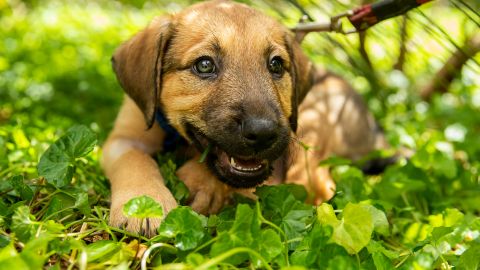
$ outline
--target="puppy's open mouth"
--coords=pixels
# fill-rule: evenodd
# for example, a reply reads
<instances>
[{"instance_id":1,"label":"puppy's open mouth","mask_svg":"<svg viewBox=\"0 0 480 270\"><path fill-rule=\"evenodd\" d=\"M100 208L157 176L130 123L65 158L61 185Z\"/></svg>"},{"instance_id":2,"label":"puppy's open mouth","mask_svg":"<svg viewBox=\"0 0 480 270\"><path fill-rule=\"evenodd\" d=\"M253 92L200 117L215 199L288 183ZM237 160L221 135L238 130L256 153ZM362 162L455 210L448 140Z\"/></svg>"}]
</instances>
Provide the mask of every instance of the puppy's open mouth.
<instances>
[{"instance_id":1,"label":"puppy's open mouth","mask_svg":"<svg viewBox=\"0 0 480 270\"><path fill-rule=\"evenodd\" d=\"M268 167L269 163L267 159L243 158L243 159L238 157L230 156L224 151L217 147L216 151L220 162L223 167L230 169L233 173L242 174L248 176L256 174Z\"/></svg>"},{"instance_id":2,"label":"puppy's open mouth","mask_svg":"<svg viewBox=\"0 0 480 270\"><path fill-rule=\"evenodd\" d=\"M200 152L208 151L206 158L206 161L211 170L218 176L221 181L233 187L240 188L249 188L257 186L267 179L270 175L272 170L271 167L273 160L266 158L260 158L253 156L246 156L229 153L225 150L215 141L202 133L191 125L188 125L187 131L189 136L193 141L195 145Z\"/></svg>"}]
</instances>

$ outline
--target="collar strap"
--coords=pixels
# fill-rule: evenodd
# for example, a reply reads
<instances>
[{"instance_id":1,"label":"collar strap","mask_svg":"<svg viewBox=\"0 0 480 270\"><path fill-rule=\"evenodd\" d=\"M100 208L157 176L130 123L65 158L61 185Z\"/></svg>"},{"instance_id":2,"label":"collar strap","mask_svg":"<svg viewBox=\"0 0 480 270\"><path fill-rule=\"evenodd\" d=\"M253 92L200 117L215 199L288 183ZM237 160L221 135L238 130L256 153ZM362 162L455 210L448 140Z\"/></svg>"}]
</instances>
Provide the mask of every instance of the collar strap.
<instances>
[{"instance_id":1,"label":"collar strap","mask_svg":"<svg viewBox=\"0 0 480 270\"><path fill-rule=\"evenodd\" d=\"M169 152L173 151L179 146L185 144L186 141L182 138L178 132L169 122L165 115L161 109L157 109L155 116L156 121L165 132L166 134L163 144L163 151L165 152Z\"/></svg>"}]
</instances>

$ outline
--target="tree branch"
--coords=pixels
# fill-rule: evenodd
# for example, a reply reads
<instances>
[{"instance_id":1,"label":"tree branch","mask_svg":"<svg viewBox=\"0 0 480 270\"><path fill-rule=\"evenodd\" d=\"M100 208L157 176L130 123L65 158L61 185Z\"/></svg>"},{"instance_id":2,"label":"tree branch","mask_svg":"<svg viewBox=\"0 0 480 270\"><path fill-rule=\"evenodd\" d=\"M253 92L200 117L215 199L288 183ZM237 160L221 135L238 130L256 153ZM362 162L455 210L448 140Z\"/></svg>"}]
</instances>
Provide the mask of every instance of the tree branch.
<instances>
[{"instance_id":1,"label":"tree branch","mask_svg":"<svg viewBox=\"0 0 480 270\"><path fill-rule=\"evenodd\" d=\"M439 93L443 93L447 92L449 87L453 80L457 77L465 63L477 53L480 51L480 33L477 33L467 40L462 48L458 48L447 61L444 65L434 76L428 85L425 86L421 91L420 95L424 100L429 101L435 92Z\"/></svg>"}]
</instances>

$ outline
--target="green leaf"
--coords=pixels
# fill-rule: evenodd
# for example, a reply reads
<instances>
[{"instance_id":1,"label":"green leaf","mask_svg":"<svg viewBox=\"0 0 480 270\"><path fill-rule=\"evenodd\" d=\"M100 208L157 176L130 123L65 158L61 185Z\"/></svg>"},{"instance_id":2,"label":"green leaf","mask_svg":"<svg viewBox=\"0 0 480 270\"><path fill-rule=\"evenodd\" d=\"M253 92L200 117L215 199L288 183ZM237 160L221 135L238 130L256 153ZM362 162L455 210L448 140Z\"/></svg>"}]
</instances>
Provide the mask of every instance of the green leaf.
<instances>
[{"instance_id":1,"label":"green leaf","mask_svg":"<svg viewBox=\"0 0 480 270\"><path fill-rule=\"evenodd\" d=\"M291 256L291 262L296 265L300 265L310 268L308 269L314 268L316 262L320 254L325 252L325 248L329 239L331 238L333 231L332 227L328 226L324 226L318 222L313 223L313 227L303 239L301 243L297 247L294 252Z\"/></svg>"},{"instance_id":2,"label":"green leaf","mask_svg":"<svg viewBox=\"0 0 480 270\"><path fill-rule=\"evenodd\" d=\"M163 217L163 210L161 205L156 201L148 196L144 195L139 197L133 198L126 203L123 208L123 214L128 217L141 218L159 218Z\"/></svg>"},{"instance_id":3,"label":"green leaf","mask_svg":"<svg viewBox=\"0 0 480 270\"><path fill-rule=\"evenodd\" d=\"M0 250L0 265L2 269L29 270L31 269L29 263L23 260L23 259L18 253L14 246L13 240L10 244Z\"/></svg>"},{"instance_id":4,"label":"green leaf","mask_svg":"<svg viewBox=\"0 0 480 270\"><path fill-rule=\"evenodd\" d=\"M479 257L480 251L480 245L479 243L475 243L469 248L460 256L458 268L460 269L473 270L477 270L480 266L480 255Z\"/></svg>"},{"instance_id":5,"label":"green leaf","mask_svg":"<svg viewBox=\"0 0 480 270\"><path fill-rule=\"evenodd\" d=\"M343 270L348 269L350 270L359 269L359 265L357 263L351 256L341 255L334 255L334 257L329 260L328 263L327 270Z\"/></svg>"},{"instance_id":6,"label":"green leaf","mask_svg":"<svg viewBox=\"0 0 480 270\"><path fill-rule=\"evenodd\" d=\"M284 246L279 236L274 230L270 229L265 229L260 232L261 233L254 238L253 248L258 251L261 256L268 261L270 261L282 253ZM262 264L258 258L253 258L253 263L255 267L260 268Z\"/></svg>"},{"instance_id":7,"label":"green leaf","mask_svg":"<svg viewBox=\"0 0 480 270\"><path fill-rule=\"evenodd\" d=\"M320 223L323 224L328 225L334 228L338 223L338 221L334 212L332 205L325 203L324 203L317 207L317 216Z\"/></svg>"},{"instance_id":8,"label":"green leaf","mask_svg":"<svg viewBox=\"0 0 480 270\"><path fill-rule=\"evenodd\" d=\"M41 234L39 236L30 240L25 246L20 255L24 261L28 263L30 269L41 269L44 265L49 256L48 252L48 246L53 237L49 235Z\"/></svg>"},{"instance_id":9,"label":"green leaf","mask_svg":"<svg viewBox=\"0 0 480 270\"><path fill-rule=\"evenodd\" d=\"M91 210L88 199L88 194L86 193L81 192L76 194L75 195L75 202L74 207L80 210L80 212L84 215L89 215L91 211Z\"/></svg>"},{"instance_id":10,"label":"green leaf","mask_svg":"<svg viewBox=\"0 0 480 270\"><path fill-rule=\"evenodd\" d=\"M464 220L464 214L457 209L453 208L447 208L444 213L444 225L447 227L451 227L460 223Z\"/></svg>"},{"instance_id":11,"label":"green leaf","mask_svg":"<svg viewBox=\"0 0 480 270\"><path fill-rule=\"evenodd\" d=\"M28 200L28 201L32 199L34 194L31 188L27 185L24 182L23 176L19 175L15 176L13 176L10 180L14 189L20 196L21 199L22 197L22 200Z\"/></svg>"},{"instance_id":12,"label":"green leaf","mask_svg":"<svg viewBox=\"0 0 480 270\"><path fill-rule=\"evenodd\" d=\"M12 219L12 224L11 228L16 235L21 241L26 242L30 240L35 234L38 228L38 226L35 221L35 217L30 214L30 210L28 206L19 206L14 212Z\"/></svg>"},{"instance_id":13,"label":"green leaf","mask_svg":"<svg viewBox=\"0 0 480 270\"><path fill-rule=\"evenodd\" d=\"M113 240L101 240L96 242L95 242L87 246L86 250L87 254L87 262L92 262L102 260L106 260L111 257L114 253L118 252L121 248L121 247L120 243L112 241Z\"/></svg>"},{"instance_id":14,"label":"green leaf","mask_svg":"<svg viewBox=\"0 0 480 270\"><path fill-rule=\"evenodd\" d=\"M257 188L256 193L258 195L262 210L262 214L266 219L270 220L281 228L285 233L287 237L287 240L294 239L302 236L305 234L307 226L313 220L313 207L302 202L306 199L307 195L304 187L296 185L279 185L277 186L262 186ZM299 242L291 242L289 245L289 249L293 250Z\"/></svg>"},{"instance_id":15,"label":"green leaf","mask_svg":"<svg viewBox=\"0 0 480 270\"><path fill-rule=\"evenodd\" d=\"M10 242L11 241L9 237L4 235L0 235L0 249L3 248L9 244ZM0 226L2 226L1 224Z\"/></svg>"},{"instance_id":16,"label":"green leaf","mask_svg":"<svg viewBox=\"0 0 480 270\"><path fill-rule=\"evenodd\" d=\"M381 245L381 242L376 242L378 241L371 240L367 246L368 251L371 255L376 269L380 269L385 270L394 269L394 267L391 261L389 260L393 259L398 258L399 254L396 252L389 250L388 251L385 247Z\"/></svg>"},{"instance_id":17,"label":"green leaf","mask_svg":"<svg viewBox=\"0 0 480 270\"><path fill-rule=\"evenodd\" d=\"M14 246L14 242L12 240L7 246L1 249L0 250L0 262L1 262L13 256L16 256L18 253Z\"/></svg>"},{"instance_id":18,"label":"green leaf","mask_svg":"<svg viewBox=\"0 0 480 270\"><path fill-rule=\"evenodd\" d=\"M209 152L211 151L212 145L213 144L209 143L206 148L201 155L201 156L198 162L201 163L203 163L205 160Z\"/></svg>"},{"instance_id":19,"label":"green leaf","mask_svg":"<svg viewBox=\"0 0 480 270\"><path fill-rule=\"evenodd\" d=\"M322 160L319 164L319 166L336 166L345 165L349 165L352 163L351 160L343 158L336 156L332 156L324 160Z\"/></svg>"},{"instance_id":20,"label":"green leaf","mask_svg":"<svg viewBox=\"0 0 480 270\"><path fill-rule=\"evenodd\" d=\"M43 228L48 232L52 234L57 234L62 232L66 229L64 225L56 222L52 220L49 220L42 224L42 228Z\"/></svg>"},{"instance_id":21,"label":"green leaf","mask_svg":"<svg viewBox=\"0 0 480 270\"><path fill-rule=\"evenodd\" d=\"M205 259L201 254L197 253L189 253L186 258L186 262L191 266L196 267L200 265L205 262Z\"/></svg>"},{"instance_id":22,"label":"green leaf","mask_svg":"<svg viewBox=\"0 0 480 270\"><path fill-rule=\"evenodd\" d=\"M38 174L45 177L47 181L59 187L62 187L70 183L73 176L75 162L78 158L83 157L92 151L97 142L96 135L84 126L74 126L68 130L65 134L50 146L41 157L38 166Z\"/></svg>"},{"instance_id":23,"label":"green leaf","mask_svg":"<svg viewBox=\"0 0 480 270\"><path fill-rule=\"evenodd\" d=\"M372 215L368 209L364 205L356 204L348 204L343 211L343 217L340 221L335 216L332 205L327 204L323 204L317 208L317 213L320 223L333 227L332 241L345 248L349 254L357 254L361 249L367 245L370 240L374 227L374 223L372 219Z\"/></svg>"},{"instance_id":24,"label":"green leaf","mask_svg":"<svg viewBox=\"0 0 480 270\"><path fill-rule=\"evenodd\" d=\"M236 211L235 220L230 230L221 232L218 236L218 240L213 244L209 254L213 257L223 254L226 251L238 247L251 247L255 237L260 233L260 221L256 212L247 205L243 204L239 204ZM240 253L232 256L227 259L226 262L237 265L248 259L249 255L244 253Z\"/></svg>"},{"instance_id":25,"label":"green leaf","mask_svg":"<svg viewBox=\"0 0 480 270\"><path fill-rule=\"evenodd\" d=\"M73 209L72 208L75 202L73 197L63 192L53 195L48 206L47 210L42 218L42 220L54 219L60 219L64 217L73 213Z\"/></svg>"},{"instance_id":26,"label":"green leaf","mask_svg":"<svg viewBox=\"0 0 480 270\"><path fill-rule=\"evenodd\" d=\"M440 243L442 238L453 231L453 228L449 227L445 227L441 226L443 227L434 227L431 233L433 242L437 245Z\"/></svg>"},{"instance_id":27,"label":"green leaf","mask_svg":"<svg viewBox=\"0 0 480 270\"><path fill-rule=\"evenodd\" d=\"M160 170L163 178L165 182L165 184L172 193L177 201L181 204L185 204L189 196L189 191L186 185L177 177L176 173L177 165L172 161L171 157L167 155L162 155L164 156L159 156L158 161L160 165Z\"/></svg>"},{"instance_id":28,"label":"green leaf","mask_svg":"<svg viewBox=\"0 0 480 270\"><path fill-rule=\"evenodd\" d=\"M361 201L367 199L366 181L362 171L357 168L350 166L337 166L332 172L332 176L336 181L337 185L336 190L337 194L334 199L335 204L340 208L342 208L350 202L356 203Z\"/></svg>"},{"instance_id":29,"label":"green leaf","mask_svg":"<svg viewBox=\"0 0 480 270\"><path fill-rule=\"evenodd\" d=\"M365 204L361 204L365 209L369 211L372 217L372 219L374 227L374 231L384 236L388 236L390 234L389 229L389 224L386 216L384 212L371 205Z\"/></svg>"},{"instance_id":30,"label":"green leaf","mask_svg":"<svg viewBox=\"0 0 480 270\"><path fill-rule=\"evenodd\" d=\"M422 192L426 190L429 179L428 175L422 170L416 167L409 161L404 167L393 166L389 167L384 173L381 182L375 186L375 191L378 195L378 196L386 201L390 201L393 199L400 197L407 192Z\"/></svg>"},{"instance_id":31,"label":"green leaf","mask_svg":"<svg viewBox=\"0 0 480 270\"><path fill-rule=\"evenodd\" d=\"M175 246L181 250L189 250L198 246L201 242L205 234L206 218L201 216L193 211L190 207L181 206L176 208L169 212L169 213L165 219L161 224L159 230L159 235L169 238L174 238Z\"/></svg>"}]
</instances>

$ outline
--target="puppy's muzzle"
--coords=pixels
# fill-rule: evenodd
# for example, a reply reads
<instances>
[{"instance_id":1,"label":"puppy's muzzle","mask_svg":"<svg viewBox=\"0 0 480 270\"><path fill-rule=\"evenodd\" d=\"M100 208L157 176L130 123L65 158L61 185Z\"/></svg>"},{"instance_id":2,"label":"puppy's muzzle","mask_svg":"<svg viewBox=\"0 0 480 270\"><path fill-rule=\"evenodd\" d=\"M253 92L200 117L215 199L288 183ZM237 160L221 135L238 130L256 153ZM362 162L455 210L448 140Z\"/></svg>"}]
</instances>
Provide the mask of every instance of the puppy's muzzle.
<instances>
[{"instance_id":1,"label":"puppy's muzzle","mask_svg":"<svg viewBox=\"0 0 480 270\"><path fill-rule=\"evenodd\" d=\"M289 130L288 126L280 124L275 117L271 118L262 116L243 114L243 116L230 118L230 121L223 121L222 124L208 130L208 134L202 133L192 124L188 124L187 126L192 139L199 150L204 151L210 144L210 150L207 156L207 162L210 168L219 178L222 181L233 187L248 188L256 186L266 180L271 173L273 162L281 156L285 151L289 142ZM221 123L218 122L211 122L211 126Z\"/></svg>"}]
</instances>

